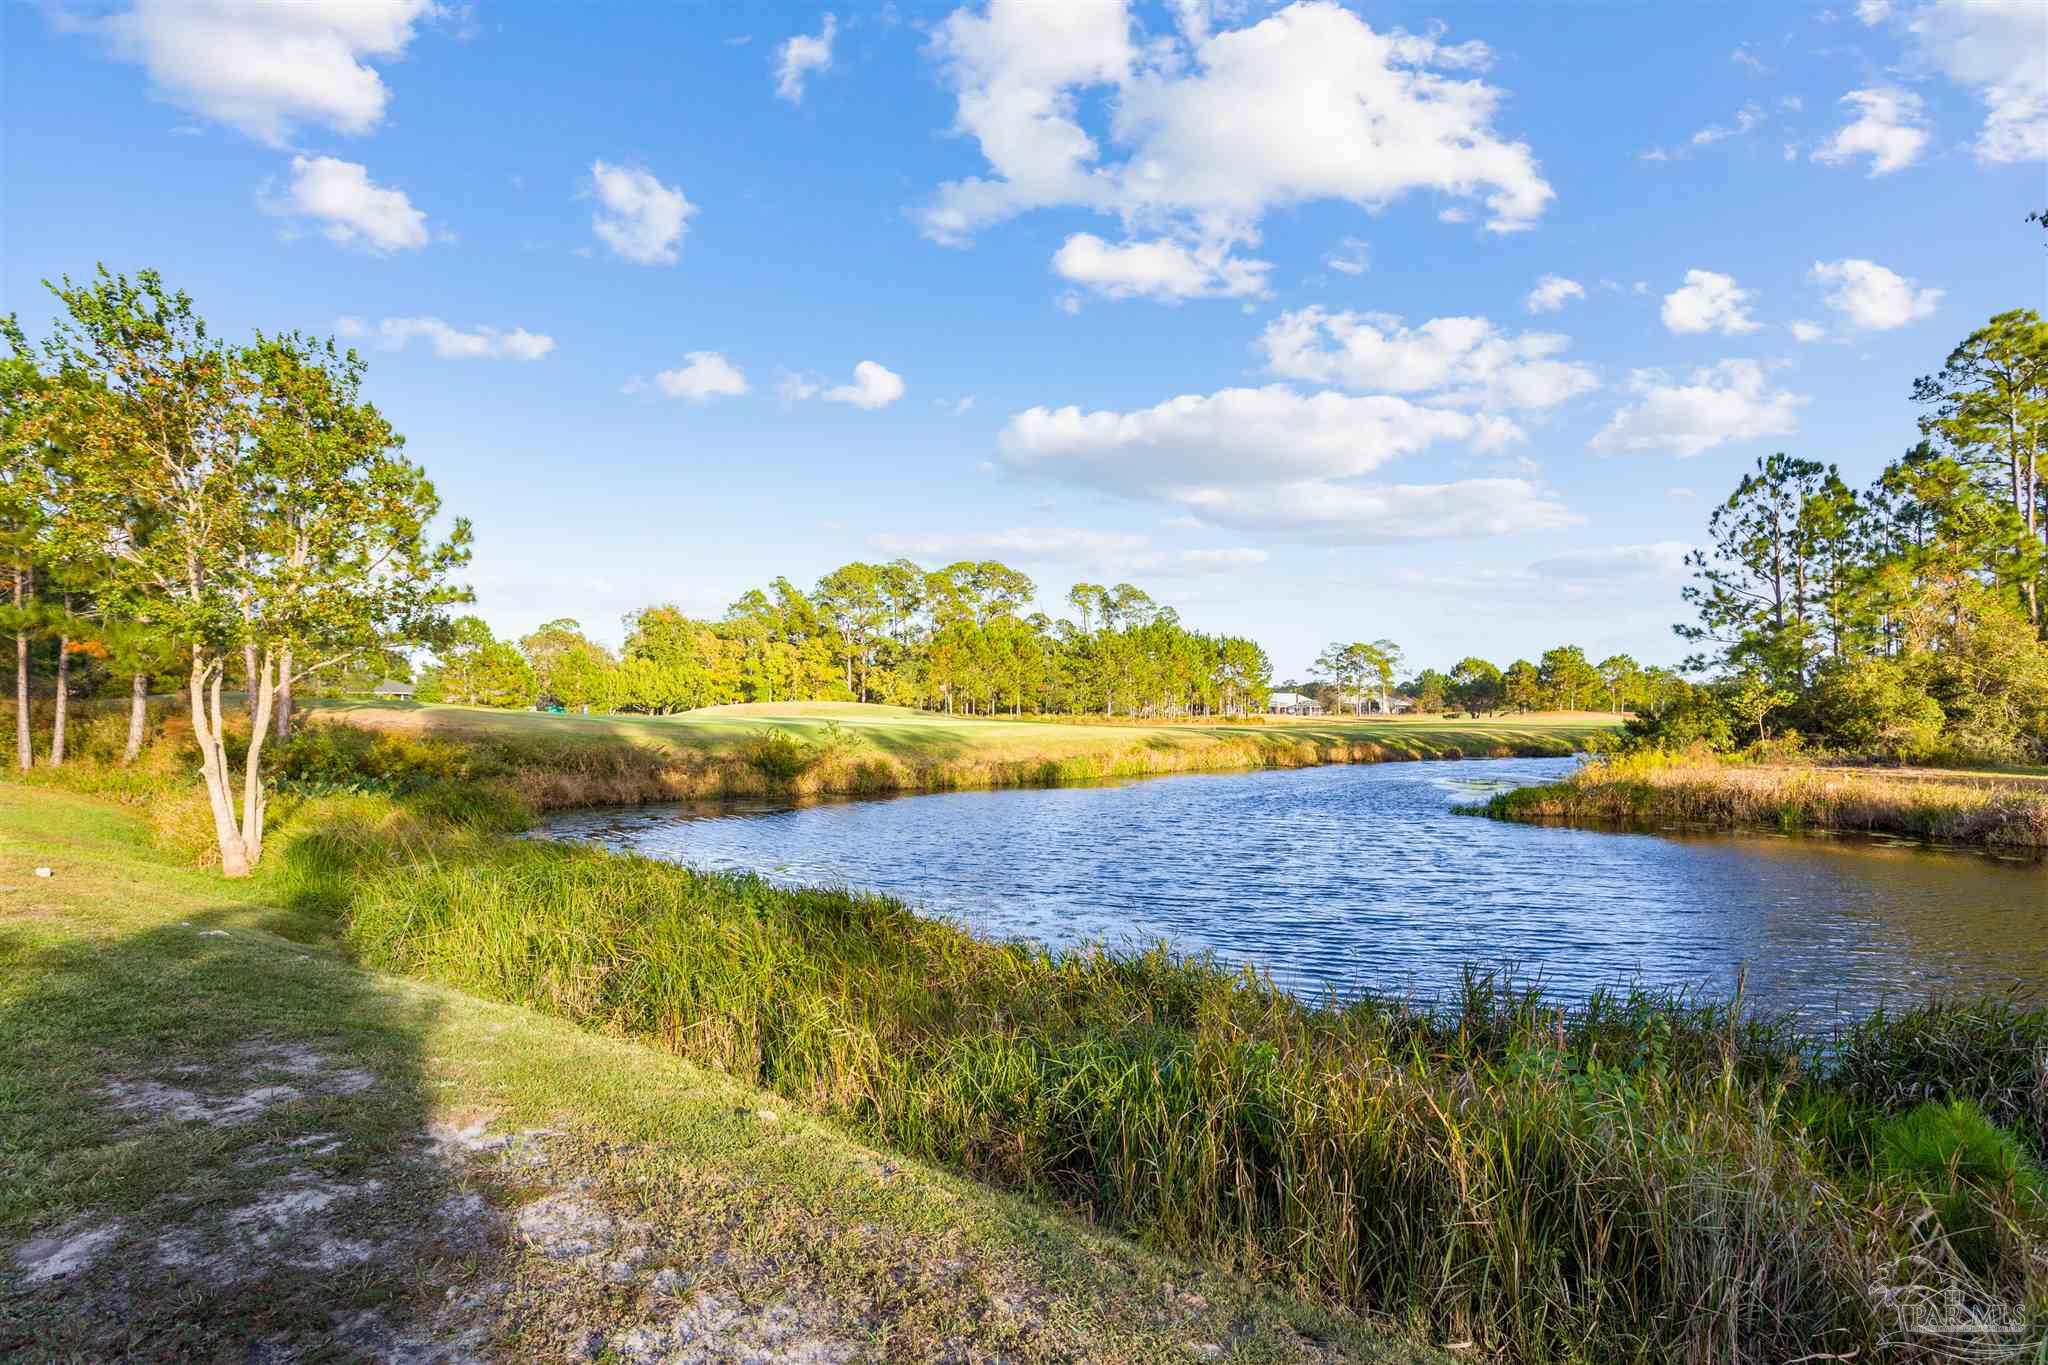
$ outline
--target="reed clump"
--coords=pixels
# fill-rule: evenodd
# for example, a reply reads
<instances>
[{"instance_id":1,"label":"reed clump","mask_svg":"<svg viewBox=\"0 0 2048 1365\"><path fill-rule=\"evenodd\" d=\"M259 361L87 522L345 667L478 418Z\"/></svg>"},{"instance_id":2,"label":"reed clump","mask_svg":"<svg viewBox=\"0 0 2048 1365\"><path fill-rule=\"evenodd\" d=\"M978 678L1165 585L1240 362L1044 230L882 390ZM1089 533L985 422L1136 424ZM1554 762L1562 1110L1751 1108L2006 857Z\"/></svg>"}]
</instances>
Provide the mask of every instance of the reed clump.
<instances>
[{"instance_id":1,"label":"reed clump","mask_svg":"<svg viewBox=\"0 0 2048 1365\"><path fill-rule=\"evenodd\" d=\"M1804 764L1746 763L1700 754L1672 755L1644 752L1591 761L1559 782L1496 794L1483 809L1498 818L1634 825L1664 824L1855 832L2020 850L2048 851L2048 782L2018 777L1908 774L1881 769Z\"/></svg>"},{"instance_id":2,"label":"reed clump","mask_svg":"<svg viewBox=\"0 0 2048 1365\"><path fill-rule=\"evenodd\" d=\"M1158 1243L1495 1357L1526 1361L2023 1359L2048 1332L2048 1215L2024 1194L2048 1151L2048 1009L2012 999L1930 1003L1821 1038L1737 1004L1642 992L1608 993L1569 1007L1497 975L1471 973L1460 998L1432 1007L1383 998L1305 1003L1253 975L1166 953L1062 952L981 940L882 897L706 873L593 849L492 837L517 812L476 809L423 816L355 807L334 820L308 815L285 860L290 894L343 914L347 941L363 960L645 1040L766 1087L887 1145L1060 1204ZM1953 1179L1884 1155L1886 1125L1935 1100L2006 1138L2019 1163L2005 1182L1984 1162Z\"/></svg>"}]
</instances>

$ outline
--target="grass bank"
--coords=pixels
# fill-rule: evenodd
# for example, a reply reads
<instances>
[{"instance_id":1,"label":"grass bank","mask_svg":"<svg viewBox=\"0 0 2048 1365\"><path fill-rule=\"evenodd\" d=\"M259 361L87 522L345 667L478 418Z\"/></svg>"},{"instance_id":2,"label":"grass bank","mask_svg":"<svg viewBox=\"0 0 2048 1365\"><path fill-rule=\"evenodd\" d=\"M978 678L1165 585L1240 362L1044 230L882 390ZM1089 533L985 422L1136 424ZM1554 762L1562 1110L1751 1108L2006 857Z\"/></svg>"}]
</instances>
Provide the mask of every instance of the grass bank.
<instances>
[{"instance_id":1,"label":"grass bank","mask_svg":"<svg viewBox=\"0 0 2048 1365\"><path fill-rule=\"evenodd\" d=\"M1483 809L1497 818L1648 827L1676 825L1878 834L2031 853L2048 852L2048 774L1864 768L1803 763L1753 763L1702 756L1671 757L1646 753L1588 763L1559 782L1496 794Z\"/></svg>"},{"instance_id":2,"label":"grass bank","mask_svg":"<svg viewBox=\"0 0 2048 1365\"><path fill-rule=\"evenodd\" d=\"M633 1036L354 965L337 943L342 921L276 876L232 886L164 857L137 814L68 792L0 785L0 1358L11 1360L883 1360L1432 1362L1435 1354L1306 1303L1284 1299L917 1160L880 1151L762 1091Z\"/></svg>"},{"instance_id":3,"label":"grass bank","mask_svg":"<svg viewBox=\"0 0 2048 1365\"><path fill-rule=\"evenodd\" d=\"M779 887L583 848L499 839L364 806L301 835L286 862L292 899L337 913L359 960L657 1045L775 1094L872 1140L1309 1299L1386 1321L1435 1342L1514 1361L2031 1359L2048 1326L2048 1008L2001 1000L1938 1003L1873 1019L1828 1039L1716 1002L1627 993L1568 1008L1494 978L1476 977L1456 1007L1431 1013L1383 999L1317 1008L1226 968L1169 956L1050 952L979 940L881 897Z\"/></svg>"},{"instance_id":4,"label":"grass bank","mask_svg":"<svg viewBox=\"0 0 2048 1365\"><path fill-rule=\"evenodd\" d=\"M898 707L832 702L729 706L671 716L573 716L434 705L329 703L311 712L341 745L353 742L347 730L384 738L396 757L405 745L444 746L471 766L471 776L509 783L535 809L725 796L845 795L1057 784L1180 773L1442 758L1563 756L1616 727L1615 718L1581 713L1466 722L1429 718L1372 718L1225 724L1084 724L950 717ZM336 767L361 767L353 754L339 757Z\"/></svg>"},{"instance_id":5,"label":"grass bank","mask_svg":"<svg viewBox=\"0 0 2048 1365\"><path fill-rule=\"evenodd\" d=\"M979 940L881 897L785 888L605 852L501 837L532 817L512 782L435 777L413 738L397 772L341 765L392 754L367 730L310 734L338 766L290 778L259 885L274 930L309 941L331 937L386 990L400 977L553 1017L559 1037L604 1038L703 1067L737 1087L728 1120L768 1103L934 1168L1096 1225L1352 1323L1374 1321L1444 1347L1515 1361L1779 1360L2031 1360L2048 1327L2048 1009L2018 999L1935 1002L1825 1038L1716 1002L1632 993L1569 1008L1488 977L1439 1013L1378 999L1319 1009L1227 968L1165 955L1058 954ZM181 1089L174 1066L247 1066L229 1040L197 1063L178 1060L177 987L140 1037L125 1030L137 976L88 1001L85 985L19 1015L67 1029L84 1068L101 1033L121 1041L113 1084ZM178 776L167 767L145 805L160 838L177 842ZM87 766L37 782L142 783L145 776ZM31 1102L42 1123L85 1086L65 1082ZM42 1219L39 1237L98 1235L104 1223ZM314 1110L319 1123L344 1121L348 1104ZM743 1121L720 1141L759 1139ZM97 971L84 948L69 971ZM772 1261L780 1231L754 1248ZM559 1128L530 1108L519 1122Z\"/></svg>"}]
</instances>

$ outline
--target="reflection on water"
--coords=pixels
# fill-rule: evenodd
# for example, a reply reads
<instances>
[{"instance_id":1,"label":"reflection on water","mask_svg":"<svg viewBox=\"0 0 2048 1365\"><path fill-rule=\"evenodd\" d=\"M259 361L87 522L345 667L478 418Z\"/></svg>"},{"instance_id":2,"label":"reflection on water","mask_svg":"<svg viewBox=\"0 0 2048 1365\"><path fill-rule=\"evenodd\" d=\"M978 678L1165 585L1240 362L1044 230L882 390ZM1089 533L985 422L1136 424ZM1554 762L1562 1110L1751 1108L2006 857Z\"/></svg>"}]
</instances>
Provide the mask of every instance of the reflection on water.
<instances>
[{"instance_id":1,"label":"reflection on water","mask_svg":"<svg viewBox=\"0 0 2048 1365\"><path fill-rule=\"evenodd\" d=\"M1461 964L1514 965L1565 997L1628 981L1727 992L1744 965L1753 1002L1817 1014L1854 1013L1941 989L2048 990L2048 869L1969 854L1846 840L1627 834L1503 823L1450 813L1503 787L1553 779L1573 760L1485 760L1169 778L1122 785L957 793L796 807L756 801L577 812L550 821L549 832L703 867L756 871L787 883L840 884L886 892L990 935L1059 944L1166 942L1234 965L1248 961L1299 992L1405 991L1432 998L1454 984Z\"/></svg>"}]
</instances>

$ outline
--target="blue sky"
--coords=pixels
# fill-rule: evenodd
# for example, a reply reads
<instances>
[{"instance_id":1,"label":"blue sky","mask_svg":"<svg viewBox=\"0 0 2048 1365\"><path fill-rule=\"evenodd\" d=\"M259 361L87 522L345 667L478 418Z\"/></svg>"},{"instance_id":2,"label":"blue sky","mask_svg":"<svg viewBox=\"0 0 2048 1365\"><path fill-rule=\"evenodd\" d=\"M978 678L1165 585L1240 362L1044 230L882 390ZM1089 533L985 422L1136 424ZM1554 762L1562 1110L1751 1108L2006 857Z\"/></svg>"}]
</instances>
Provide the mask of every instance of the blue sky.
<instances>
[{"instance_id":1,"label":"blue sky","mask_svg":"<svg viewBox=\"0 0 2048 1365\"><path fill-rule=\"evenodd\" d=\"M1993 311L2043 304L2047 253L2023 216L2048 202L2048 6L1989 2L1449 5L1076 0L943 6L431 4L418 0L137 0L113 5L0 4L0 306L42 325L45 277L152 266L192 293L218 329L340 331L371 360L371 391L477 536L478 609L504 631L568 614L615 641L621 612L661 600L707 616L779 572L803 584L848 558L1002 558L1031 572L1051 608L1075 579L1138 582L1201 627L1255 634L1288 676L1331 639L1393 637L1419 662L1528 655L1561 640L1673 662L1681 555L1744 467L1775 448L1837 463L1859 483L1914 439L1910 383Z\"/></svg>"}]
</instances>

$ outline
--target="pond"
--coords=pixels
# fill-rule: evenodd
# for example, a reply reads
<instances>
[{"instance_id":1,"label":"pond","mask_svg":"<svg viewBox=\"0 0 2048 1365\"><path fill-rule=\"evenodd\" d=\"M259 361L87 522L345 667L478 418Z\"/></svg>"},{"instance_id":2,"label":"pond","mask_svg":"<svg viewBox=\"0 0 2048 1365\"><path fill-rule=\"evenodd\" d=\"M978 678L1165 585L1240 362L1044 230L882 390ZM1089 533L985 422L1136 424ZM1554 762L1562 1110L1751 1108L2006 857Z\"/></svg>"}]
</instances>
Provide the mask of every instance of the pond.
<instances>
[{"instance_id":1,"label":"pond","mask_svg":"<svg viewBox=\"0 0 2048 1365\"><path fill-rule=\"evenodd\" d=\"M552 819L544 832L707 868L754 871L785 883L838 884L887 893L984 934L1059 945L1155 943L1255 967L1299 993L1380 991L1435 999L1456 985L1462 965L1509 966L1563 998L1629 982L1727 994L1744 968L1751 1002L1826 1019L1947 990L2048 992L2048 867L1973 854L1849 839L1618 833L1507 823L1453 813L1505 787L1555 779L1573 759L1400 763L1166 778L1116 785L954 793L808 804L702 803L572 812Z\"/></svg>"}]
</instances>

